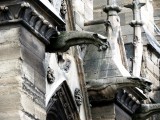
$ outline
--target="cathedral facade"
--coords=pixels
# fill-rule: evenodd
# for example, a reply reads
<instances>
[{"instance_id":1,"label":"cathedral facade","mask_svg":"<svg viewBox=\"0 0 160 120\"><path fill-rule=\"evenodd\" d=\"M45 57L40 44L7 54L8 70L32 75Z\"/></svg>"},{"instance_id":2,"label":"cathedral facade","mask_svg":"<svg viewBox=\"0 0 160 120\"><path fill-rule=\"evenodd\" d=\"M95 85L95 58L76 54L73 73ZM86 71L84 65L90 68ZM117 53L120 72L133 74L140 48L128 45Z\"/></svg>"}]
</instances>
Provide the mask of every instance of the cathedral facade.
<instances>
[{"instance_id":1,"label":"cathedral facade","mask_svg":"<svg viewBox=\"0 0 160 120\"><path fill-rule=\"evenodd\" d=\"M160 86L159 82L160 78L160 19L159 8L160 4L159 0L1 0L0 3L0 120L160 120Z\"/></svg>"}]
</instances>

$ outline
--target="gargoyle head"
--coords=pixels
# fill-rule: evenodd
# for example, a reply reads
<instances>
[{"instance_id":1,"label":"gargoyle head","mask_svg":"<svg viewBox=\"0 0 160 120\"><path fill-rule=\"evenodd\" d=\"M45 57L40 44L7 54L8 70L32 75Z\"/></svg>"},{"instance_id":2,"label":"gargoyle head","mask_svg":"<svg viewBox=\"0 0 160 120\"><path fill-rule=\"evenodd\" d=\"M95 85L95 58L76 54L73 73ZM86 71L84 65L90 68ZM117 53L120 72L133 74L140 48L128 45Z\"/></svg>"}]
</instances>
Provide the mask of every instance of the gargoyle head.
<instances>
[{"instance_id":1,"label":"gargoyle head","mask_svg":"<svg viewBox=\"0 0 160 120\"><path fill-rule=\"evenodd\" d=\"M152 84L148 79L140 77L128 77L128 79L130 79L134 80L137 84L138 87L142 90L143 90L144 93L152 91L151 90L151 86Z\"/></svg>"}]
</instances>

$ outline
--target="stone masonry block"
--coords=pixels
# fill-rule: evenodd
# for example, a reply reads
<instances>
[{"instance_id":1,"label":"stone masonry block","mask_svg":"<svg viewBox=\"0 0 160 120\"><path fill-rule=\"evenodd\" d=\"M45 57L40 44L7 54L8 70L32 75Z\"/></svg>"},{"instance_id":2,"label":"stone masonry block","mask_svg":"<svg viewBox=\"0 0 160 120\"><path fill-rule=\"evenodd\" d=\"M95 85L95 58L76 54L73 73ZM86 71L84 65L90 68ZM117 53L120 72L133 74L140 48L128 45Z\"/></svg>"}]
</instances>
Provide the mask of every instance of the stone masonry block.
<instances>
[{"instance_id":1,"label":"stone masonry block","mask_svg":"<svg viewBox=\"0 0 160 120\"><path fill-rule=\"evenodd\" d=\"M45 58L45 47L43 43L39 40L38 39L37 37L36 37L27 30L25 28L21 28L20 40L21 44L31 51L33 52L31 53L33 53L40 58L43 59Z\"/></svg>"},{"instance_id":2,"label":"stone masonry block","mask_svg":"<svg viewBox=\"0 0 160 120\"><path fill-rule=\"evenodd\" d=\"M159 85L159 80L155 77L151 71L147 70L147 71L146 75L149 80L152 80L150 81L154 84L152 85L155 86Z\"/></svg>"},{"instance_id":3,"label":"stone masonry block","mask_svg":"<svg viewBox=\"0 0 160 120\"><path fill-rule=\"evenodd\" d=\"M151 59L153 63L157 66L159 65L159 61L157 56L153 53L151 55Z\"/></svg>"},{"instance_id":4,"label":"stone masonry block","mask_svg":"<svg viewBox=\"0 0 160 120\"><path fill-rule=\"evenodd\" d=\"M124 25L126 26L121 26L122 30L122 35L128 35L133 34L133 28L129 25Z\"/></svg>"},{"instance_id":5,"label":"stone masonry block","mask_svg":"<svg viewBox=\"0 0 160 120\"><path fill-rule=\"evenodd\" d=\"M102 59L103 57L103 56L102 52L96 51L99 49L97 47L92 45L88 45L87 49L89 50L86 51L85 60L84 58L85 62L87 60L91 60ZM94 54L93 52L94 50Z\"/></svg>"},{"instance_id":6,"label":"stone masonry block","mask_svg":"<svg viewBox=\"0 0 160 120\"><path fill-rule=\"evenodd\" d=\"M146 60L146 64L147 66L146 67L151 71L153 72L154 70L154 63L149 59Z\"/></svg>"},{"instance_id":7,"label":"stone masonry block","mask_svg":"<svg viewBox=\"0 0 160 120\"><path fill-rule=\"evenodd\" d=\"M20 85L14 84L16 85L6 85L2 86L4 85L0 86L0 95L4 96L2 95L8 95L8 96L12 94L18 93Z\"/></svg>"},{"instance_id":8,"label":"stone masonry block","mask_svg":"<svg viewBox=\"0 0 160 120\"><path fill-rule=\"evenodd\" d=\"M93 9L92 9L86 4L85 3L84 10L84 15L86 20L93 20Z\"/></svg>"},{"instance_id":9,"label":"stone masonry block","mask_svg":"<svg viewBox=\"0 0 160 120\"><path fill-rule=\"evenodd\" d=\"M124 43L133 43L133 35L131 34L127 35L123 35L123 39Z\"/></svg>"},{"instance_id":10,"label":"stone masonry block","mask_svg":"<svg viewBox=\"0 0 160 120\"><path fill-rule=\"evenodd\" d=\"M46 110L35 103L34 105L35 111L35 118L37 119L46 120Z\"/></svg>"},{"instance_id":11,"label":"stone masonry block","mask_svg":"<svg viewBox=\"0 0 160 120\"><path fill-rule=\"evenodd\" d=\"M18 39L19 41L19 28L4 28L0 29L0 44L4 44L17 42Z\"/></svg>"},{"instance_id":12,"label":"stone masonry block","mask_svg":"<svg viewBox=\"0 0 160 120\"><path fill-rule=\"evenodd\" d=\"M22 60L28 64L29 65L33 67L35 71L39 72L39 74L42 74L40 75L45 76L45 68L43 62L44 64L44 60L41 59L31 51L25 47L23 45L21 48Z\"/></svg>"},{"instance_id":13,"label":"stone masonry block","mask_svg":"<svg viewBox=\"0 0 160 120\"><path fill-rule=\"evenodd\" d=\"M98 25L86 26L84 29L88 31L89 31L101 34L105 36L106 36L106 28L104 24L100 24Z\"/></svg>"},{"instance_id":14,"label":"stone masonry block","mask_svg":"<svg viewBox=\"0 0 160 120\"><path fill-rule=\"evenodd\" d=\"M20 109L21 106L20 101L20 94L18 93L11 93L13 94L9 94L1 95L0 100L0 107L1 105L0 109L0 113L4 112L8 112L13 110L17 110Z\"/></svg>"},{"instance_id":15,"label":"stone masonry block","mask_svg":"<svg viewBox=\"0 0 160 120\"><path fill-rule=\"evenodd\" d=\"M20 117L19 111L17 110L14 110L5 112L4 111L2 112L0 112L0 120L21 120ZM24 119L23 118L23 120L24 120Z\"/></svg>"},{"instance_id":16,"label":"stone masonry block","mask_svg":"<svg viewBox=\"0 0 160 120\"><path fill-rule=\"evenodd\" d=\"M82 27L81 29L76 23L75 26L76 30L81 31L82 31Z\"/></svg>"},{"instance_id":17,"label":"stone masonry block","mask_svg":"<svg viewBox=\"0 0 160 120\"><path fill-rule=\"evenodd\" d=\"M81 28L85 27L84 26L84 17L80 14L78 12L74 11L75 21L77 25Z\"/></svg>"},{"instance_id":18,"label":"stone masonry block","mask_svg":"<svg viewBox=\"0 0 160 120\"><path fill-rule=\"evenodd\" d=\"M98 0L93 0L93 3L94 9L101 9L106 6L107 2L106 0L101 0L101 2Z\"/></svg>"},{"instance_id":19,"label":"stone masonry block","mask_svg":"<svg viewBox=\"0 0 160 120\"><path fill-rule=\"evenodd\" d=\"M21 104L24 111L31 114L32 115L36 114L35 113L34 106L33 98L26 94L22 92L21 93Z\"/></svg>"},{"instance_id":20,"label":"stone masonry block","mask_svg":"<svg viewBox=\"0 0 160 120\"><path fill-rule=\"evenodd\" d=\"M160 73L159 66L154 65L154 66L153 70L155 71L153 71L156 76L159 77L160 77Z\"/></svg>"},{"instance_id":21,"label":"stone masonry block","mask_svg":"<svg viewBox=\"0 0 160 120\"><path fill-rule=\"evenodd\" d=\"M93 72L91 71L87 72L85 72L85 76L87 80L98 79L98 72L96 71Z\"/></svg>"},{"instance_id":22,"label":"stone masonry block","mask_svg":"<svg viewBox=\"0 0 160 120\"><path fill-rule=\"evenodd\" d=\"M34 79L34 68L31 66L24 62L23 61L22 70L22 74L24 78L25 78L34 84L35 80Z\"/></svg>"},{"instance_id":23,"label":"stone masonry block","mask_svg":"<svg viewBox=\"0 0 160 120\"><path fill-rule=\"evenodd\" d=\"M2 87L6 86L19 85L21 81L21 77L19 76L14 76L14 77L0 78L0 86L4 86ZM0 90L0 92L1 92L1 91Z\"/></svg>"},{"instance_id":24,"label":"stone masonry block","mask_svg":"<svg viewBox=\"0 0 160 120\"><path fill-rule=\"evenodd\" d=\"M90 61L85 61L86 65L85 63L85 72L86 72L90 71L95 72L99 70L99 65L98 61L93 60L95 61L91 60L88 60Z\"/></svg>"},{"instance_id":25,"label":"stone masonry block","mask_svg":"<svg viewBox=\"0 0 160 120\"><path fill-rule=\"evenodd\" d=\"M107 16L107 14L105 12L104 13L102 9L97 9L99 10L94 10L93 13L94 20L104 19L105 20Z\"/></svg>"},{"instance_id":26,"label":"stone masonry block","mask_svg":"<svg viewBox=\"0 0 160 120\"><path fill-rule=\"evenodd\" d=\"M92 107L91 111L93 120L99 120L97 119L102 120L111 120L115 118L115 109L114 104L109 104L111 105L102 106Z\"/></svg>"},{"instance_id":27,"label":"stone masonry block","mask_svg":"<svg viewBox=\"0 0 160 120\"><path fill-rule=\"evenodd\" d=\"M45 87L46 83L45 79L46 81L45 77L38 73L39 72L34 71L34 78L35 84L34 82L35 86L36 87L42 91L44 94L46 92L46 88Z\"/></svg>"},{"instance_id":28,"label":"stone masonry block","mask_svg":"<svg viewBox=\"0 0 160 120\"><path fill-rule=\"evenodd\" d=\"M0 45L0 53L1 57L0 55L0 61L7 60L16 59L20 58L20 47L19 43L12 43L10 44Z\"/></svg>"},{"instance_id":29,"label":"stone masonry block","mask_svg":"<svg viewBox=\"0 0 160 120\"><path fill-rule=\"evenodd\" d=\"M75 11L82 15L84 15L84 10L85 12L84 7L84 2L81 0L74 0L74 5L73 5L75 9Z\"/></svg>"},{"instance_id":30,"label":"stone masonry block","mask_svg":"<svg viewBox=\"0 0 160 120\"><path fill-rule=\"evenodd\" d=\"M125 24L128 25L133 19L133 15L132 11L130 12L123 13L125 14L124 18L125 16ZM132 29L132 28L131 27L131 29Z\"/></svg>"},{"instance_id":31,"label":"stone masonry block","mask_svg":"<svg viewBox=\"0 0 160 120\"><path fill-rule=\"evenodd\" d=\"M93 1L95 0L83 0L85 4L87 4L88 7L93 10Z\"/></svg>"},{"instance_id":32,"label":"stone masonry block","mask_svg":"<svg viewBox=\"0 0 160 120\"><path fill-rule=\"evenodd\" d=\"M16 76L20 74L21 66L21 61L19 59L16 59L12 60L0 61L0 77L3 78L7 77Z\"/></svg>"},{"instance_id":33,"label":"stone masonry block","mask_svg":"<svg viewBox=\"0 0 160 120\"><path fill-rule=\"evenodd\" d=\"M160 9L160 8L156 8L154 11L154 17L160 17L160 11L159 13Z\"/></svg>"},{"instance_id":34,"label":"stone masonry block","mask_svg":"<svg viewBox=\"0 0 160 120\"><path fill-rule=\"evenodd\" d=\"M126 25L125 20L126 22L125 13L121 13L119 14L120 20L120 25L122 26Z\"/></svg>"},{"instance_id":35,"label":"stone masonry block","mask_svg":"<svg viewBox=\"0 0 160 120\"><path fill-rule=\"evenodd\" d=\"M153 3L153 7L156 8L160 8L160 1L158 0L154 0Z\"/></svg>"}]
</instances>

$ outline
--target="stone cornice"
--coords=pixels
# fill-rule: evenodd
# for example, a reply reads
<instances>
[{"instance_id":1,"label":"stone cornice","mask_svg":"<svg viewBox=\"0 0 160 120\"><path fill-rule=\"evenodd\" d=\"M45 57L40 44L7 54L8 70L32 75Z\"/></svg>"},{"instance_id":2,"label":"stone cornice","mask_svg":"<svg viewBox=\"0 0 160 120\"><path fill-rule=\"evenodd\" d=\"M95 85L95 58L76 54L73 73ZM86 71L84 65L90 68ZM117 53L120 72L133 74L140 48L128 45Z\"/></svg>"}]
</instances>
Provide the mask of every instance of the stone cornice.
<instances>
[{"instance_id":1,"label":"stone cornice","mask_svg":"<svg viewBox=\"0 0 160 120\"><path fill-rule=\"evenodd\" d=\"M41 8L38 6L36 7L35 3L31 4L31 1L27 2L23 2L19 1L21 2L7 4L7 1L5 5L0 2L0 25L15 23L20 23L32 32L42 40L46 45L50 43L50 41L49 41L51 37L54 37L58 35L57 26L64 26L65 24L61 19L57 19L56 15L53 15L53 12L52 14L53 16L52 17L47 14L49 13L44 12L44 6L45 5L38 4L41 5L43 8ZM41 9L43 10L38 10ZM47 12L49 11L48 9ZM51 10L50 12L52 12Z\"/></svg>"}]
</instances>

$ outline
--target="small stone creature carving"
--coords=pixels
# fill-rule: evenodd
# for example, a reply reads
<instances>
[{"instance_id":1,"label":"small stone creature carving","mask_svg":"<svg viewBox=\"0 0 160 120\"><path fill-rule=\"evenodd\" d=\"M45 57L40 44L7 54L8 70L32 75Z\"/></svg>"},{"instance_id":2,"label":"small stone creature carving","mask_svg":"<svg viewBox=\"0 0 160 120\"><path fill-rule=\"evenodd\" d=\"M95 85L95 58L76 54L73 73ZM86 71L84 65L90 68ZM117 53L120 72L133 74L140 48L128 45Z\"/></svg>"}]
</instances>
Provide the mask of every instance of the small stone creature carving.
<instances>
[{"instance_id":1,"label":"small stone creature carving","mask_svg":"<svg viewBox=\"0 0 160 120\"><path fill-rule=\"evenodd\" d=\"M82 103L82 97L83 99L80 89L76 88L74 92L74 95L77 106L80 107Z\"/></svg>"},{"instance_id":2,"label":"small stone creature carving","mask_svg":"<svg viewBox=\"0 0 160 120\"><path fill-rule=\"evenodd\" d=\"M109 43L107 42L107 38L99 34L97 34L92 32L80 31L82 32L78 31L79 32L75 31L72 31L68 32L61 32L59 36L56 38L51 38L50 41L51 43L48 49L49 52L64 52L68 50L71 46L86 44L92 44L98 47L100 51L101 50L105 50L109 47Z\"/></svg>"},{"instance_id":3,"label":"small stone creature carving","mask_svg":"<svg viewBox=\"0 0 160 120\"><path fill-rule=\"evenodd\" d=\"M49 67L48 66L47 76L47 80L49 84L52 84L53 83L55 79L54 75L54 71Z\"/></svg>"},{"instance_id":4,"label":"small stone creature carving","mask_svg":"<svg viewBox=\"0 0 160 120\"><path fill-rule=\"evenodd\" d=\"M97 101L106 100L104 101L109 101L114 99L115 97L115 93L116 93L118 89L128 87L137 87L144 91L144 92L148 92L151 91L151 82L144 78L136 77L115 77L113 78L104 79L96 80L91 80L87 82L87 88L90 100Z\"/></svg>"}]
</instances>

